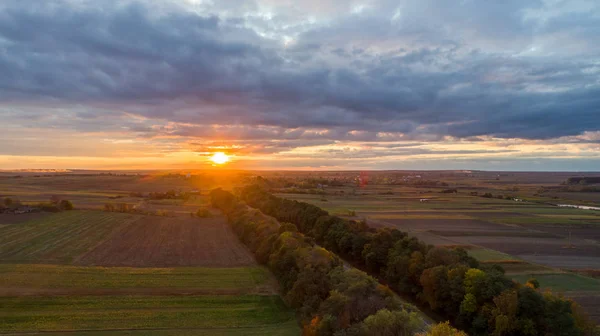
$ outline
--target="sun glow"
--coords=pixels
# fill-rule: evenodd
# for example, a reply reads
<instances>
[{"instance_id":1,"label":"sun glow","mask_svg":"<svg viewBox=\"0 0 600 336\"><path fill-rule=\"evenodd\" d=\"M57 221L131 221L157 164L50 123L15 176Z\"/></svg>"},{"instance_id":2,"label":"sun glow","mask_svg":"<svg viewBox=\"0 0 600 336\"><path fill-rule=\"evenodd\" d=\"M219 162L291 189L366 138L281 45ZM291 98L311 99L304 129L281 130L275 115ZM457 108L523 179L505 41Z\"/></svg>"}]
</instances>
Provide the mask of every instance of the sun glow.
<instances>
[{"instance_id":1,"label":"sun glow","mask_svg":"<svg viewBox=\"0 0 600 336\"><path fill-rule=\"evenodd\" d=\"M211 161L216 164L220 164L219 165L227 163L230 159L230 157L226 154L222 152L215 152L210 158Z\"/></svg>"}]
</instances>

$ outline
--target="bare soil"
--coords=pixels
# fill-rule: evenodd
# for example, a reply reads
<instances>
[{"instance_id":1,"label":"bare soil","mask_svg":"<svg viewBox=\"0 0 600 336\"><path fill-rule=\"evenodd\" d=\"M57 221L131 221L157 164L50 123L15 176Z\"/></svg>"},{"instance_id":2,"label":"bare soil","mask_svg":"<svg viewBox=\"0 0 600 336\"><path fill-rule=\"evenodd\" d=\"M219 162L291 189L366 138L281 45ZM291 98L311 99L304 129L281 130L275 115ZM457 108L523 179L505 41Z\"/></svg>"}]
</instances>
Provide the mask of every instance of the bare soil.
<instances>
[{"instance_id":1,"label":"bare soil","mask_svg":"<svg viewBox=\"0 0 600 336\"><path fill-rule=\"evenodd\" d=\"M48 213L43 213L41 212L39 213L14 214L0 214L0 224L5 225L13 224L17 224L29 221L34 219L41 218L48 215Z\"/></svg>"},{"instance_id":2,"label":"bare soil","mask_svg":"<svg viewBox=\"0 0 600 336\"><path fill-rule=\"evenodd\" d=\"M384 219L383 221L390 223L392 227L395 227L401 230L405 229L420 231L429 231L433 230L465 232L497 232L508 231L516 232L522 229L505 225L487 222L482 220L472 219Z\"/></svg>"},{"instance_id":3,"label":"bare soil","mask_svg":"<svg viewBox=\"0 0 600 336\"><path fill-rule=\"evenodd\" d=\"M548 265L559 268L576 270L581 269L600 269L600 257L596 256L567 255L566 255L517 255L521 258L535 263Z\"/></svg>"},{"instance_id":4,"label":"bare soil","mask_svg":"<svg viewBox=\"0 0 600 336\"><path fill-rule=\"evenodd\" d=\"M114 266L145 267L164 267L187 266L216 267L231 267L252 265L256 264L252 255L239 241L227 224L225 218L221 216L213 218L167 217L146 216L117 233L79 259L76 264L83 265Z\"/></svg>"},{"instance_id":5,"label":"bare soil","mask_svg":"<svg viewBox=\"0 0 600 336\"><path fill-rule=\"evenodd\" d=\"M570 233L572 238L584 239L593 240L600 242L600 226L594 225L581 226L569 225L535 225L534 228L538 230L551 233L559 236L568 237Z\"/></svg>"},{"instance_id":6,"label":"bare soil","mask_svg":"<svg viewBox=\"0 0 600 336\"><path fill-rule=\"evenodd\" d=\"M481 220L457 219L385 219L379 220L367 219L370 225L381 227L385 226L397 228L417 236L428 243L436 245L460 244L481 246L519 257L529 261L553 267L575 269L583 269L588 268L595 269L600 268L600 246L597 242L600 228L591 226L581 227L571 227L572 235L571 240L567 239L568 233L566 226L561 227L545 225L537 225L526 228L492 223Z\"/></svg>"}]
</instances>

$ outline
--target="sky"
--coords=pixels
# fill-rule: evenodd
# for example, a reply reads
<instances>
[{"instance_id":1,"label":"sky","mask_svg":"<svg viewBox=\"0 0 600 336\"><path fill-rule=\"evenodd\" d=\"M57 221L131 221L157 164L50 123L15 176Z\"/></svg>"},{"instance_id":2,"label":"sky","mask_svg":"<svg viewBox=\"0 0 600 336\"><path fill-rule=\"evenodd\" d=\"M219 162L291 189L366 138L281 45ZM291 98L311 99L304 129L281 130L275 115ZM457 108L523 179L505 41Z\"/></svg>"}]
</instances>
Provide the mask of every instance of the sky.
<instances>
[{"instance_id":1,"label":"sky","mask_svg":"<svg viewBox=\"0 0 600 336\"><path fill-rule=\"evenodd\" d=\"M501 1L393 0L356 1L352 0L157 0L153 1L107 0L1 0L0 11L0 169L52 168L123 169L199 169L212 167L207 158L215 152L231 154L230 168L253 169L355 170L360 169L448 169L600 171L600 0L505 0Z\"/></svg>"}]
</instances>

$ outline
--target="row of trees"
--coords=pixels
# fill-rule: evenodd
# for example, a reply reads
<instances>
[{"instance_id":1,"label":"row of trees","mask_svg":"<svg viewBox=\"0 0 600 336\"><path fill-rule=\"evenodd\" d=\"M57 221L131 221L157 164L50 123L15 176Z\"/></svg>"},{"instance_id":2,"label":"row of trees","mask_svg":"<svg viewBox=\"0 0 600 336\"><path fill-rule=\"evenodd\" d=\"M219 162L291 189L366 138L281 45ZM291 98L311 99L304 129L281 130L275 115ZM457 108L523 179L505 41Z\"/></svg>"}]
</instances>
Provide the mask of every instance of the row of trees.
<instances>
[{"instance_id":1,"label":"row of trees","mask_svg":"<svg viewBox=\"0 0 600 336\"><path fill-rule=\"evenodd\" d=\"M26 212L45 211L43 212L56 212L73 210L74 206L72 202L65 199L61 199L54 195L49 202L44 202L32 204L24 205L17 199L8 198L4 198L0 204L0 213L5 212L10 212L19 213L20 210L21 213Z\"/></svg>"},{"instance_id":2,"label":"row of trees","mask_svg":"<svg viewBox=\"0 0 600 336\"><path fill-rule=\"evenodd\" d=\"M161 209L153 210L143 210L139 207L134 204L128 203L105 203L103 209L104 211L109 212L130 213L144 215L149 215L165 217L172 217L176 215L173 211Z\"/></svg>"},{"instance_id":3,"label":"row of trees","mask_svg":"<svg viewBox=\"0 0 600 336\"><path fill-rule=\"evenodd\" d=\"M423 328L423 323L411 306L404 306L393 294L389 288L378 283L376 279L359 270L346 265L333 253L315 244L315 240L300 233L295 225L287 223L281 225L277 220L247 206L231 193L216 188L210 193L212 205L220 209L226 214L233 229L240 239L255 255L259 262L267 265L280 282L284 299L292 307L296 309L302 323L304 335L333 335L338 336L365 335L413 335Z\"/></svg>"},{"instance_id":4,"label":"row of trees","mask_svg":"<svg viewBox=\"0 0 600 336\"><path fill-rule=\"evenodd\" d=\"M462 249L449 249L430 246L396 229L373 229L363 223L332 216L318 207L307 203L289 200L277 197L256 186L248 186L241 190L241 197L248 204L281 221L295 224L300 231L313 238L324 247L342 256L356 265L364 268L372 275L386 282L393 289L427 305L434 311L451 321L456 326L474 335L567 335L572 336L592 334L594 327L578 306L571 301L547 293L543 294L533 285L520 285L505 277L502 267L481 265Z\"/></svg>"}]
</instances>

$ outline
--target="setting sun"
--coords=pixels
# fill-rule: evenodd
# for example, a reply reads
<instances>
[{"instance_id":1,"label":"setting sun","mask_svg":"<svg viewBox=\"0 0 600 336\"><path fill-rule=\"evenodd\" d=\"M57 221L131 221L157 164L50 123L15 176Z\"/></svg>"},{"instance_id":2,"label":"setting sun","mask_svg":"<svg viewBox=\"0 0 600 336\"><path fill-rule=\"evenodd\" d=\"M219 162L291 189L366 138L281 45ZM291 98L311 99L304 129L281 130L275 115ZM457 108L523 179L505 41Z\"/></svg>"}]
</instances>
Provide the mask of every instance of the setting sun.
<instances>
[{"instance_id":1,"label":"setting sun","mask_svg":"<svg viewBox=\"0 0 600 336\"><path fill-rule=\"evenodd\" d=\"M222 152L215 152L210 158L211 161L216 164L224 164L228 162L230 158L229 157L228 155Z\"/></svg>"}]
</instances>

